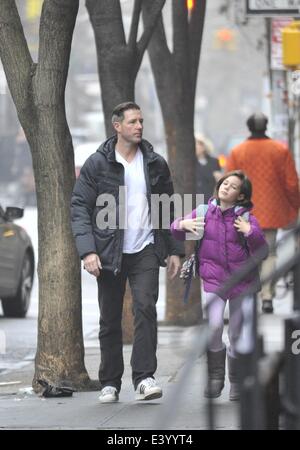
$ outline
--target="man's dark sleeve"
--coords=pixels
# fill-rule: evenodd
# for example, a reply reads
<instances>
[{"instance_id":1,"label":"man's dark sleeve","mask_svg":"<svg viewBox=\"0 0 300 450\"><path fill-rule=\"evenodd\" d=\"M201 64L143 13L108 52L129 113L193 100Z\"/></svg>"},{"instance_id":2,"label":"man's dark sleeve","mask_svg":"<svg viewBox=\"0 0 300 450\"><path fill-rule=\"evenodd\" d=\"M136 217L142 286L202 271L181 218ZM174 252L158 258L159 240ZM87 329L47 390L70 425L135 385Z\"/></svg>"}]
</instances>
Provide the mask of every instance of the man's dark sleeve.
<instances>
[{"instance_id":1,"label":"man's dark sleeve","mask_svg":"<svg viewBox=\"0 0 300 450\"><path fill-rule=\"evenodd\" d=\"M169 227L169 229L164 230L164 235L167 243L168 255L176 255L184 257L185 255L184 243L177 240L173 237ZM172 196L174 193L173 183L171 177L170 170L165 160L164 162L164 173L162 187L162 193L169 195L167 196ZM174 203L172 202L170 206L171 210L170 211L170 226L174 219Z\"/></svg>"},{"instance_id":2,"label":"man's dark sleeve","mask_svg":"<svg viewBox=\"0 0 300 450\"><path fill-rule=\"evenodd\" d=\"M218 158L213 158L213 170L216 171L221 171L220 163L219 162Z\"/></svg>"},{"instance_id":3,"label":"man's dark sleeve","mask_svg":"<svg viewBox=\"0 0 300 450\"><path fill-rule=\"evenodd\" d=\"M81 258L91 253L97 253L93 232L92 221L92 217L96 202L97 194L97 190L95 181L93 175L95 172L95 168L92 160L90 157L81 169L80 174L75 184L71 199L71 223L73 234L75 238L77 250Z\"/></svg>"}]
</instances>

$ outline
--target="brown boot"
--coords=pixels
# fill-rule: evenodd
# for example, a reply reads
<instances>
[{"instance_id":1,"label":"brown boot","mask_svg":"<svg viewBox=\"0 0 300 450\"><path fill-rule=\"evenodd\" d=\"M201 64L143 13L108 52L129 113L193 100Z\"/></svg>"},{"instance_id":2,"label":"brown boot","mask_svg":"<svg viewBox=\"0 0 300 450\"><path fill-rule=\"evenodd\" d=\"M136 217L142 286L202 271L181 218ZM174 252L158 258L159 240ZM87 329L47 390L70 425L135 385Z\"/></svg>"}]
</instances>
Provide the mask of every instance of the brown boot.
<instances>
[{"instance_id":1,"label":"brown boot","mask_svg":"<svg viewBox=\"0 0 300 450\"><path fill-rule=\"evenodd\" d=\"M224 388L225 372L226 348L218 352L213 352L209 351L207 352L208 374L209 379L206 387L204 392L204 396L208 398L216 398L220 396L223 388Z\"/></svg>"},{"instance_id":2,"label":"brown boot","mask_svg":"<svg viewBox=\"0 0 300 450\"><path fill-rule=\"evenodd\" d=\"M236 401L240 399L240 386L238 376L238 360L237 358L233 358L228 355L228 370L229 374L230 386L229 400L234 401Z\"/></svg>"}]
</instances>

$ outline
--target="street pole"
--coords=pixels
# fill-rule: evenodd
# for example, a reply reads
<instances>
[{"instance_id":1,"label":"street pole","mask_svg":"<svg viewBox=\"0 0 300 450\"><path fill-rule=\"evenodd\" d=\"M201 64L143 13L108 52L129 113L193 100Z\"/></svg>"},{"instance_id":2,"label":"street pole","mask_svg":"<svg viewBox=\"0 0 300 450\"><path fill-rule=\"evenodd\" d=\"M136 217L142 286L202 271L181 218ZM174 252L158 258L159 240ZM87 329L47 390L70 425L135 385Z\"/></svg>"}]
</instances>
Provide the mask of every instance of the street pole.
<instances>
[{"instance_id":1,"label":"street pole","mask_svg":"<svg viewBox=\"0 0 300 450\"><path fill-rule=\"evenodd\" d=\"M291 70L287 70L286 75L286 84L288 96L288 140L289 148L294 157L294 148L295 126L295 116L294 99L292 81L292 74Z\"/></svg>"}]
</instances>

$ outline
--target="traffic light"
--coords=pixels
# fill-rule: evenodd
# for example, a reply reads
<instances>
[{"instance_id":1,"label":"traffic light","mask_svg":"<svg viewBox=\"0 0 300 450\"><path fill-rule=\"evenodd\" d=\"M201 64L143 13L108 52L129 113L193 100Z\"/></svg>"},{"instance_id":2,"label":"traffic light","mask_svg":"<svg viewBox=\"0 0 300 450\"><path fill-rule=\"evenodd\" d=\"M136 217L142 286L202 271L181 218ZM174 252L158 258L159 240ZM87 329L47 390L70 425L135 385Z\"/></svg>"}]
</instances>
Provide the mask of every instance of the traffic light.
<instances>
[{"instance_id":1,"label":"traffic light","mask_svg":"<svg viewBox=\"0 0 300 450\"><path fill-rule=\"evenodd\" d=\"M220 28L215 32L214 47L214 48L221 49L226 49L232 51L236 50L236 33L234 30L227 28Z\"/></svg>"},{"instance_id":2,"label":"traffic light","mask_svg":"<svg viewBox=\"0 0 300 450\"><path fill-rule=\"evenodd\" d=\"M222 154L219 154L218 157L219 164L221 168L221 169L225 169L226 167L227 162L227 158L226 155Z\"/></svg>"},{"instance_id":3,"label":"traffic light","mask_svg":"<svg viewBox=\"0 0 300 450\"><path fill-rule=\"evenodd\" d=\"M40 16L42 7L43 0L27 0L26 3L26 15L27 19L32 20L34 20Z\"/></svg>"},{"instance_id":4,"label":"traffic light","mask_svg":"<svg viewBox=\"0 0 300 450\"><path fill-rule=\"evenodd\" d=\"M190 13L194 8L195 4L195 0L186 0L187 8Z\"/></svg>"}]
</instances>

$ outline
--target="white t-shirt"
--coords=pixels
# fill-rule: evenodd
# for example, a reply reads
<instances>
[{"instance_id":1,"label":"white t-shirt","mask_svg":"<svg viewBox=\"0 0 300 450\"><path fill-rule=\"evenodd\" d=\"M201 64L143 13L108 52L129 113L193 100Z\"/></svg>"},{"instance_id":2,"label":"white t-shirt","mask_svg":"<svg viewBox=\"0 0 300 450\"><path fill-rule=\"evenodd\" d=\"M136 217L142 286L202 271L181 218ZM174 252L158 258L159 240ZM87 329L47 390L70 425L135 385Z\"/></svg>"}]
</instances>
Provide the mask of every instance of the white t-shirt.
<instances>
[{"instance_id":1,"label":"white t-shirt","mask_svg":"<svg viewBox=\"0 0 300 450\"><path fill-rule=\"evenodd\" d=\"M147 198L147 190L144 172L143 155L139 147L134 158L130 163L126 161L118 151L115 151L116 161L120 163L124 166L124 175L126 190L126 215L124 235L123 253L136 253L140 251L150 243L154 243L153 229L152 229Z\"/></svg>"}]
</instances>

